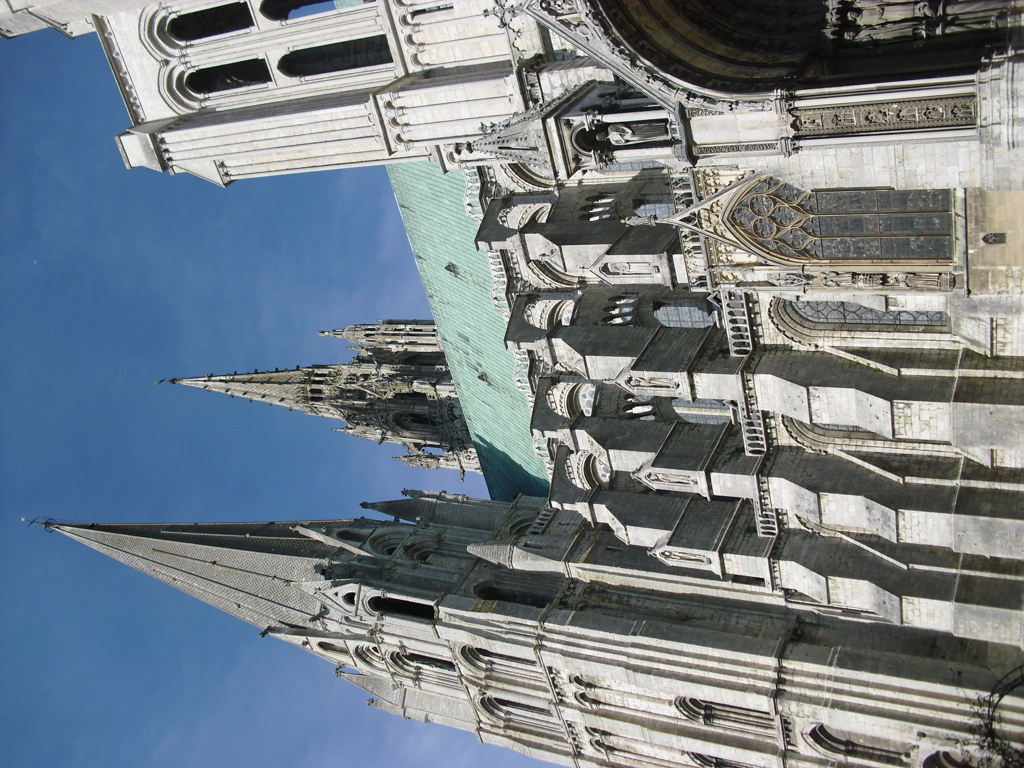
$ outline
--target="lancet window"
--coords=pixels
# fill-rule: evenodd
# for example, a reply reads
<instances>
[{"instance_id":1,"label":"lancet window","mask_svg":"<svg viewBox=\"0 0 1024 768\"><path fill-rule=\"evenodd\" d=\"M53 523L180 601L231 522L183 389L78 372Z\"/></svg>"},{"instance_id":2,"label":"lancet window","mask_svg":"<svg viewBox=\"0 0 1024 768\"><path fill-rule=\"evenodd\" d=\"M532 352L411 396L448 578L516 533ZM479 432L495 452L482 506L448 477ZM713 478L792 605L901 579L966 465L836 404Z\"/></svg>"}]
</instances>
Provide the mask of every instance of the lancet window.
<instances>
[{"instance_id":1,"label":"lancet window","mask_svg":"<svg viewBox=\"0 0 1024 768\"><path fill-rule=\"evenodd\" d=\"M480 700L480 705L484 712L496 720L502 722L505 727L515 727L545 733L553 733L561 735L561 729L554 720L552 713L548 708L513 700L485 695Z\"/></svg>"},{"instance_id":2,"label":"lancet window","mask_svg":"<svg viewBox=\"0 0 1024 768\"><path fill-rule=\"evenodd\" d=\"M367 606L370 611L381 616L397 616L426 621L432 621L435 617L435 611L433 606L412 601L380 596L375 596L368 601Z\"/></svg>"},{"instance_id":3,"label":"lancet window","mask_svg":"<svg viewBox=\"0 0 1024 768\"><path fill-rule=\"evenodd\" d=\"M865 759L897 766L907 764L906 755L902 752L878 746L872 745L856 740L844 732L831 730L821 723L812 728L807 734L808 739L824 753L832 755Z\"/></svg>"},{"instance_id":4,"label":"lancet window","mask_svg":"<svg viewBox=\"0 0 1024 768\"><path fill-rule=\"evenodd\" d=\"M638 296L614 296L609 299L609 303L603 308L604 315L601 323L611 325L634 325L637 308Z\"/></svg>"},{"instance_id":5,"label":"lancet window","mask_svg":"<svg viewBox=\"0 0 1024 768\"><path fill-rule=\"evenodd\" d=\"M715 703L692 697L681 697L676 700L676 707L685 717L696 722L721 727L759 733L775 733L775 719L770 713L736 706Z\"/></svg>"},{"instance_id":6,"label":"lancet window","mask_svg":"<svg viewBox=\"0 0 1024 768\"><path fill-rule=\"evenodd\" d=\"M657 300L653 303L654 316L661 325L668 327L697 328L709 327L715 324L715 319L707 302L702 298L668 298Z\"/></svg>"},{"instance_id":7,"label":"lancet window","mask_svg":"<svg viewBox=\"0 0 1024 768\"><path fill-rule=\"evenodd\" d=\"M511 656L486 649L466 646L459 651L461 656L468 666L480 672L503 672L513 676L520 675L526 670L532 671L536 669L535 661Z\"/></svg>"},{"instance_id":8,"label":"lancet window","mask_svg":"<svg viewBox=\"0 0 1024 768\"><path fill-rule=\"evenodd\" d=\"M961 760L948 751L944 751L931 754L922 763L923 768L972 768L973 763L968 760Z\"/></svg>"},{"instance_id":9,"label":"lancet window","mask_svg":"<svg viewBox=\"0 0 1024 768\"><path fill-rule=\"evenodd\" d=\"M389 657L393 665L401 671L410 674L418 674L424 669L430 669L453 674L456 670L455 664L448 660L411 652L394 652Z\"/></svg>"},{"instance_id":10,"label":"lancet window","mask_svg":"<svg viewBox=\"0 0 1024 768\"><path fill-rule=\"evenodd\" d=\"M167 29L170 34L179 41L188 42L248 29L255 25L247 2L234 2L176 16L169 21Z\"/></svg>"},{"instance_id":11,"label":"lancet window","mask_svg":"<svg viewBox=\"0 0 1024 768\"><path fill-rule=\"evenodd\" d=\"M317 647L322 651L332 654L348 657L349 655L347 648L327 641L317 641Z\"/></svg>"},{"instance_id":12,"label":"lancet window","mask_svg":"<svg viewBox=\"0 0 1024 768\"><path fill-rule=\"evenodd\" d=\"M261 57L242 61L195 70L185 77L185 86L194 93L202 95L215 93L263 84L271 82L271 75L266 62Z\"/></svg>"},{"instance_id":13,"label":"lancet window","mask_svg":"<svg viewBox=\"0 0 1024 768\"><path fill-rule=\"evenodd\" d=\"M769 315L775 327L787 337L801 344L829 343L837 345L857 344L870 347L919 345L920 334L930 334L933 344L940 343L945 348L955 348L960 345L951 335L948 313L941 311L884 311L868 308L856 303L819 301L801 302L775 299L770 306Z\"/></svg>"},{"instance_id":14,"label":"lancet window","mask_svg":"<svg viewBox=\"0 0 1024 768\"><path fill-rule=\"evenodd\" d=\"M283 56L278 64L278 70L289 77L307 77L351 70L391 63L393 60L386 36L378 36L341 42L294 51Z\"/></svg>"}]
</instances>

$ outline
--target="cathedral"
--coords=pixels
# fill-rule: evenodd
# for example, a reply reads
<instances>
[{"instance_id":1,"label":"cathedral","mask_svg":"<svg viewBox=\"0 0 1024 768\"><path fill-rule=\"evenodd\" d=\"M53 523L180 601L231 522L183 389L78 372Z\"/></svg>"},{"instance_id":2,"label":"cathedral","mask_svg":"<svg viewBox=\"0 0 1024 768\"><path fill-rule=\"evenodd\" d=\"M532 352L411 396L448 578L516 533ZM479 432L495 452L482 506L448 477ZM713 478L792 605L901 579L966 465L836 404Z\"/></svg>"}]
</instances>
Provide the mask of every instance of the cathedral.
<instances>
[{"instance_id":1,"label":"cathedral","mask_svg":"<svg viewBox=\"0 0 1024 768\"><path fill-rule=\"evenodd\" d=\"M251 177L386 164L434 317L432 322L391 320L326 333L357 345L350 363L183 378L173 382L344 421L343 432L405 447L407 464L483 473L492 499L415 490L346 519L216 524L45 524L326 660L383 711L475 732L481 740L562 765L610 768L765 768L846 764L863 768L1016 768L1024 763L1024 61L1024 5L1018 0L337 0L39 1L0 8L0 34L9 37L51 26L70 36L96 32L127 108L130 126L116 138L125 165L228 184Z\"/></svg>"}]
</instances>

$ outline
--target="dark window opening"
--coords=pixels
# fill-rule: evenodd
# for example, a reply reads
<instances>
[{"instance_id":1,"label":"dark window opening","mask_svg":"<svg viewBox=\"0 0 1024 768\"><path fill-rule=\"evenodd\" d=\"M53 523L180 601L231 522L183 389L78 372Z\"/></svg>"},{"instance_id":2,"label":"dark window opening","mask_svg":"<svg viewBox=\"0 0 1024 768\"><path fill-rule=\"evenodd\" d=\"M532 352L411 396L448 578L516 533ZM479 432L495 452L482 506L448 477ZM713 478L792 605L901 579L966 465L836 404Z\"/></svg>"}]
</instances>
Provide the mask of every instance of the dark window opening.
<instances>
[{"instance_id":1,"label":"dark window opening","mask_svg":"<svg viewBox=\"0 0 1024 768\"><path fill-rule=\"evenodd\" d=\"M336 10L338 6L331 0L265 0L260 6L260 13L269 20L281 21L303 17Z\"/></svg>"},{"instance_id":2,"label":"dark window opening","mask_svg":"<svg viewBox=\"0 0 1024 768\"><path fill-rule=\"evenodd\" d=\"M400 658L415 665L453 672L456 671L456 665L450 661L420 654L414 653L403 653Z\"/></svg>"},{"instance_id":3,"label":"dark window opening","mask_svg":"<svg viewBox=\"0 0 1024 768\"><path fill-rule=\"evenodd\" d=\"M530 606L538 608L546 608L550 602L549 598L536 593L493 586L484 586L477 589L476 593L479 598L486 600L494 600Z\"/></svg>"},{"instance_id":4,"label":"dark window opening","mask_svg":"<svg viewBox=\"0 0 1024 768\"><path fill-rule=\"evenodd\" d=\"M247 3L236 2L179 15L170 20L167 30L171 35L182 42L189 42L214 36L248 29L255 25Z\"/></svg>"},{"instance_id":5,"label":"dark window opening","mask_svg":"<svg viewBox=\"0 0 1024 768\"><path fill-rule=\"evenodd\" d=\"M435 612L433 606L399 599L376 596L368 600L368 607L370 611L382 615L400 616L419 620L432 621L435 617Z\"/></svg>"},{"instance_id":6,"label":"dark window opening","mask_svg":"<svg viewBox=\"0 0 1024 768\"><path fill-rule=\"evenodd\" d=\"M733 583L747 585L764 587L766 584L765 580L762 578L743 575L733 575L732 578Z\"/></svg>"},{"instance_id":7,"label":"dark window opening","mask_svg":"<svg viewBox=\"0 0 1024 768\"><path fill-rule=\"evenodd\" d=\"M495 697L490 697L490 700L499 708L503 710L518 710L526 713L540 715L551 715L550 711L546 708L532 705L521 702Z\"/></svg>"},{"instance_id":8,"label":"dark window opening","mask_svg":"<svg viewBox=\"0 0 1024 768\"><path fill-rule=\"evenodd\" d=\"M880 745L872 745L855 740L851 735L840 731L833 731L818 723L808 733L808 738L825 752L830 754L870 760L897 766L906 764L905 754L901 751L884 747Z\"/></svg>"},{"instance_id":9,"label":"dark window opening","mask_svg":"<svg viewBox=\"0 0 1024 768\"><path fill-rule=\"evenodd\" d=\"M346 529L340 529L334 534L336 538L349 542L360 543L364 541L367 535L363 532Z\"/></svg>"},{"instance_id":10,"label":"dark window opening","mask_svg":"<svg viewBox=\"0 0 1024 768\"><path fill-rule=\"evenodd\" d=\"M348 651L346 647L339 646L333 643L325 641L321 641L316 644L320 650L330 653L348 655Z\"/></svg>"},{"instance_id":11,"label":"dark window opening","mask_svg":"<svg viewBox=\"0 0 1024 768\"><path fill-rule=\"evenodd\" d=\"M209 94L272 82L269 69L264 59L250 59L243 61L196 70L190 73L185 79L185 85L192 92L198 94Z\"/></svg>"},{"instance_id":12,"label":"dark window opening","mask_svg":"<svg viewBox=\"0 0 1024 768\"><path fill-rule=\"evenodd\" d=\"M278 69L284 74L291 77L305 77L382 65L393 61L386 36L381 35L373 37L347 41L295 51L283 56L278 64Z\"/></svg>"}]
</instances>

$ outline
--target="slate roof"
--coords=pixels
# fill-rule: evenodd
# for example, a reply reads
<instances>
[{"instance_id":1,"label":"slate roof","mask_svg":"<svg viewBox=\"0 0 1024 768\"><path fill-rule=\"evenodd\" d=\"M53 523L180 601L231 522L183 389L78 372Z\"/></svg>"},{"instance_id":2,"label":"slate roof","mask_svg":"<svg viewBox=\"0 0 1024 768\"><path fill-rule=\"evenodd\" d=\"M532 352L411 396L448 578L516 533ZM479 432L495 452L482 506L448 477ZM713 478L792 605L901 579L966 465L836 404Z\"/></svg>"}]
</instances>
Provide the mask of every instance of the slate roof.
<instances>
[{"instance_id":1,"label":"slate roof","mask_svg":"<svg viewBox=\"0 0 1024 768\"><path fill-rule=\"evenodd\" d=\"M545 467L535 453L530 427L531 407L525 395L514 384L514 354L504 346L505 319L491 304L491 275L485 253L475 250L476 223L467 215L464 204L465 180L461 171L442 172L429 161L388 165L388 172L461 403L492 499L510 501L520 494L547 496L548 485Z\"/></svg>"}]
</instances>

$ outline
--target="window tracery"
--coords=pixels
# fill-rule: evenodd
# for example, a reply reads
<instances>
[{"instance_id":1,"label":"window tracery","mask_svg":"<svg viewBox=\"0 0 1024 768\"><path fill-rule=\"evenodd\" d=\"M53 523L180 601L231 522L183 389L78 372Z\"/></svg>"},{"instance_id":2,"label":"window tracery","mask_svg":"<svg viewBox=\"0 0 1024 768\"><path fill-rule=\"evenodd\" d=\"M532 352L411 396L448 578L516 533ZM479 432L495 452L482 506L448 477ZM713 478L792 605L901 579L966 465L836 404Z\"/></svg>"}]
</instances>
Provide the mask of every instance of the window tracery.
<instances>
[{"instance_id":1,"label":"window tracery","mask_svg":"<svg viewBox=\"0 0 1024 768\"><path fill-rule=\"evenodd\" d=\"M952 334L947 313L940 311L886 311L874 310L852 302L798 302L778 298L771 301L768 312L772 325L790 340L802 345L829 344L838 346L887 347L918 347L922 334L929 334L929 345L936 348L959 349L963 342Z\"/></svg>"},{"instance_id":2,"label":"window tracery","mask_svg":"<svg viewBox=\"0 0 1024 768\"><path fill-rule=\"evenodd\" d=\"M352 654L353 658L365 666L377 672L386 672L387 670L383 655L377 646L365 645L359 645L354 648Z\"/></svg>"},{"instance_id":3,"label":"window tracery","mask_svg":"<svg viewBox=\"0 0 1024 768\"><path fill-rule=\"evenodd\" d=\"M603 309L604 314L601 321L603 325L635 325L636 318L637 304L639 297L623 295L611 297Z\"/></svg>"},{"instance_id":4,"label":"window tracery","mask_svg":"<svg viewBox=\"0 0 1024 768\"><path fill-rule=\"evenodd\" d=\"M283 56L278 63L277 68L281 73L290 77L308 77L392 63L393 60L386 36L380 35L372 37L351 40L294 51Z\"/></svg>"},{"instance_id":5,"label":"window tracery","mask_svg":"<svg viewBox=\"0 0 1024 768\"><path fill-rule=\"evenodd\" d=\"M585 416L592 416L596 394L596 385L591 382L578 383L572 382L559 382L549 387L545 394L545 401L554 412L566 418L573 418L581 414Z\"/></svg>"},{"instance_id":6,"label":"window tracery","mask_svg":"<svg viewBox=\"0 0 1024 768\"><path fill-rule=\"evenodd\" d=\"M542 330L549 330L557 325L570 326L575 307L575 303L571 300L546 299L537 298L527 301L523 308L524 319L531 325Z\"/></svg>"},{"instance_id":7,"label":"window tracery","mask_svg":"<svg viewBox=\"0 0 1024 768\"><path fill-rule=\"evenodd\" d=\"M722 221L754 252L777 258L784 263L828 260L835 261L915 260L950 261L953 254L952 194L950 190L914 190L868 189L807 191L765 175L750 182L722 210Z\"/></svg>"},{"instance_id":8,"label":"window tracery","mask_svg":"<svg viewBox=\"0 0 1024 768\"><path fill-rule=\"evenodd\" d=\"M891 326L933 326L946 327L949 321L947 313L940 311L883 311L872 309L856 303L841 301L799 301L791 303L794 311L811 322L826 324L849 324Z\"/></svg>"},{"instance_id":9,"label":"window tracery","mask_svg":"<svg viewBox=\"0 0 1024 768\"><path fill-rule=\"evenodd\" d=\"M610 482L613 472L607 462L588 451L579 451L570 454L566 457L564 467L566 475L572 484L582 490L589 490Z\"/></svg>"}]
</instances>

